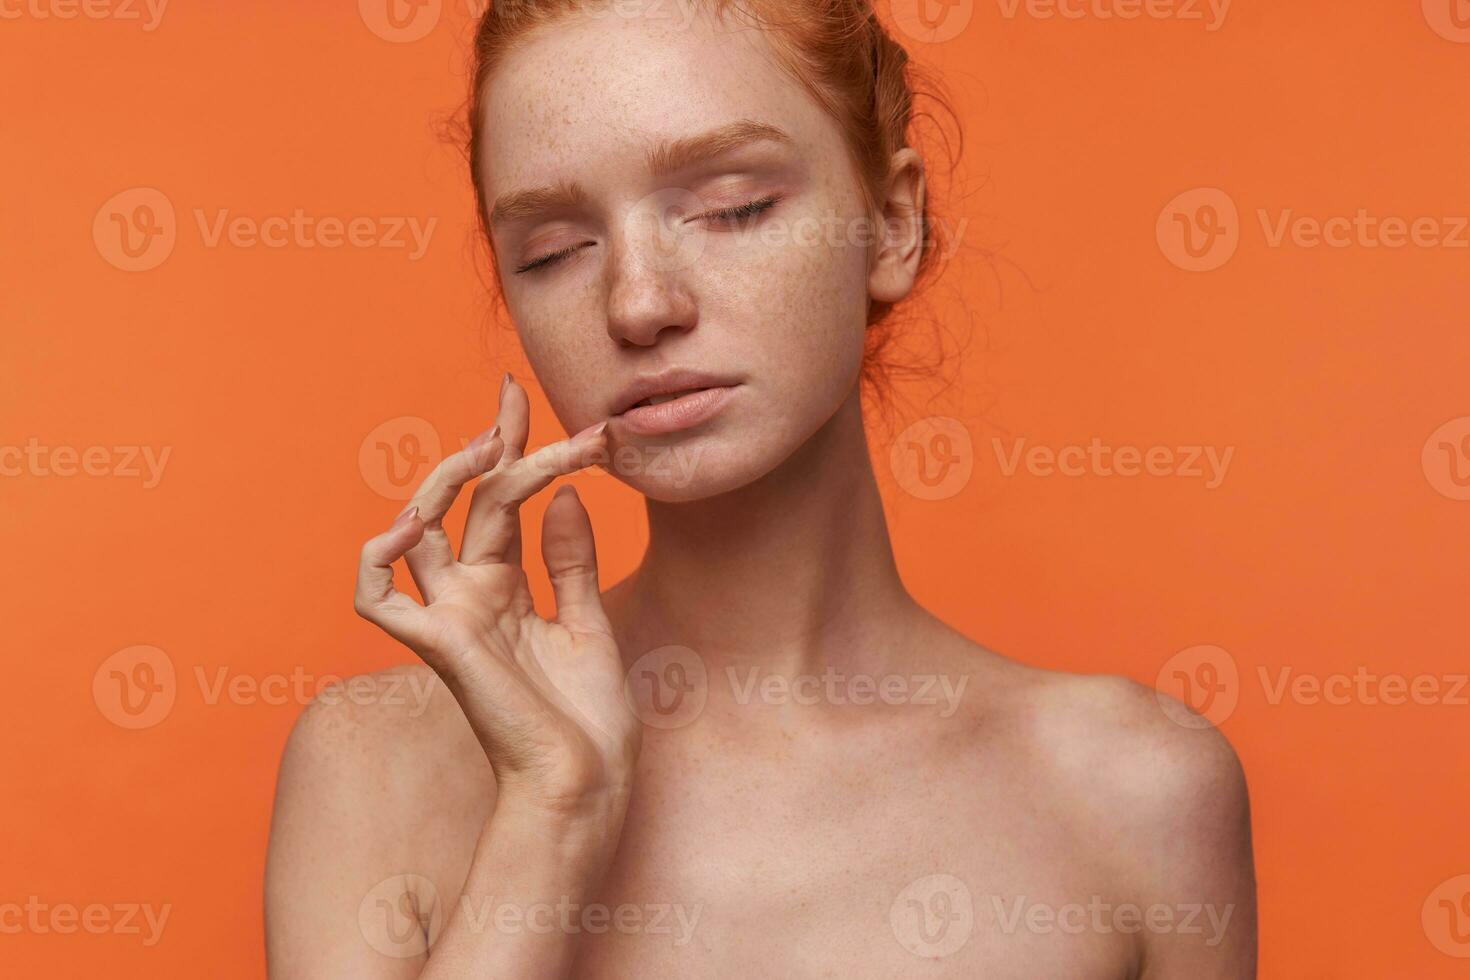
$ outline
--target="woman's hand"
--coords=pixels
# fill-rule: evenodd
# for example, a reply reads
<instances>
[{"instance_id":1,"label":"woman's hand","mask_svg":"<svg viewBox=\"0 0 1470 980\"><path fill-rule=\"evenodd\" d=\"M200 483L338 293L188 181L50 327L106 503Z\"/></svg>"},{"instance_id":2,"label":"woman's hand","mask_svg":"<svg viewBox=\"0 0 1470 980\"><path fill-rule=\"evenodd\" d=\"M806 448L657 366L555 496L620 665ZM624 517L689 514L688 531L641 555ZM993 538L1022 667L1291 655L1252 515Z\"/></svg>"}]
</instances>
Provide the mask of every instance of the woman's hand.
<instances>
[{"instance_id":1,"label":"woman's hand","mask_svg":"<svg viewBox=\"0 0 1470 980\"><path fill-rule=\"evenodd\" d=\"M530 411L524 390L507 375L502 385L497 426L439 463L389 530L369 540L362 549L355 602L356 611L414 650L442 679L461 705L495 772L499 797L572 815L603 816L625 804L640 743L641 724L623 698L624 668L601 601L592 528L586 511L572 488L563 486L546 509L541 546L556 598L557 616L549 622L536 614L521 563L520 505L555 479L591 465L606 445L606 422L524 457ZM483 474L473 495L458 557L441 523L465 483ZM424 600L422 605L394 588L391 564L402 556Z\"/></svg>"}]
</instances>

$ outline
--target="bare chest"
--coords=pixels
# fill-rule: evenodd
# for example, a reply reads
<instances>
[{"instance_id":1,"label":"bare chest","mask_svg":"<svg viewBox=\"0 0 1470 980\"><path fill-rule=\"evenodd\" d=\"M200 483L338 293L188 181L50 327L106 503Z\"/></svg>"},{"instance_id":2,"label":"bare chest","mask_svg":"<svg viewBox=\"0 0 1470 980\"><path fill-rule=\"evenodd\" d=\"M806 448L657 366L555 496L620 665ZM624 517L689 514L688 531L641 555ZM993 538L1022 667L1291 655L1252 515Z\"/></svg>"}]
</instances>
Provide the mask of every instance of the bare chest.
<instances>
[{"instance_id":1,"label":"bare chest","mask_svg":"<svg viewBox=\"0 0 1470 980\"><path fill-rule=\"evenodd\" d=\"M631 805L618 855L596 900L564 920L582 933L577 977L677 976L684 977L986 977L991 980L1062 976L1081 980L1114 980L1131 975L1133 937L1114 920L1105 870L1056 820L1051 801L1035 799L1000 776L989 787L921 765L866 770L862 775L809 771L791 762L764 772L647 781Z\"/></svg>"}]
</instances>

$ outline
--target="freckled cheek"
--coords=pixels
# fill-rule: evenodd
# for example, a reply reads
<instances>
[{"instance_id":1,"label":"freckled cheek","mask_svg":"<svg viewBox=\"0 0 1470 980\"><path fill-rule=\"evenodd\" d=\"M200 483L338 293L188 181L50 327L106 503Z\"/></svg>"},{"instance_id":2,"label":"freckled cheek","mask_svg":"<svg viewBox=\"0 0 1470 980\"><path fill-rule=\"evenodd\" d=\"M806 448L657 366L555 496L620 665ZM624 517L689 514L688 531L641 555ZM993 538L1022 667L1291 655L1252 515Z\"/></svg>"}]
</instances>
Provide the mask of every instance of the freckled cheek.
<instances>
[{"instance_id":1,"label":"freckled cheek","mask_svg":"<svg viewBox=\"0 0 1470 980\"><path fill-rule=\"evenodd\" d=\"M861 248L837 241L825 233L817 242L789 240L778 246L762 246L758 259L742 269L746 310L739 318L759 331L764 362L777 372L809 387L823 377L831 377L833 384L845 384L840 376L853 370L861 358L865 308L864 255Z\"/></svg>"},{"instance_id":2,"label":"freckled cheek","mask_svg":"<svg viewBox=\"0 0 1470 980\"><path fill-rule=\"evenodd\" d=\"M568 308L550 316L533 320L517 319L518 336L535 375L560 419L569 425L596 420L604 406L606 379L598 374L599 357L606 357L585 325L596 322L587 315Z\"/></svg>"}]
</instances>

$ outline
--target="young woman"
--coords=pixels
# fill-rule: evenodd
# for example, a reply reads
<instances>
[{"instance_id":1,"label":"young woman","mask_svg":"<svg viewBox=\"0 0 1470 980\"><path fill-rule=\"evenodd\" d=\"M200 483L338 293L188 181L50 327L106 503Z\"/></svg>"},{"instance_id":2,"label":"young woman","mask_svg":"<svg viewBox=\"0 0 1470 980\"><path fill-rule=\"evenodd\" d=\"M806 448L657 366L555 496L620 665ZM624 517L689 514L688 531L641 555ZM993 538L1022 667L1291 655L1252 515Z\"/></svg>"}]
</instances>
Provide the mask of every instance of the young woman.
<instances>
[{"instance_id":1,"label":"young woman","mask_svg":"<svg viewBox=\"0 0 1470 980\"><path fill-rule=\"evenodd\" d=\"M494 427L435 469L401 516L362 548L356 607L426 663L372 676L383 697L323 700L302 714L282 761L266 884L269 963L276 978L683 977L1245 978L1255 974L1254 885L1245 784L1233 751L1214 730L1173 722L1151 691L1119 678L1066 676L1029 668L986 650L937 621L907 594L894 563L864 432L861 381L872 339L933 259L923 160L910 144L911 94L905 54L860 0L608 3L494 2L479 27L471 108L473 177L504 300L541 386L572 438L529 453L527 391L507 375ZM601 593L590 521L574 491L560 489L546 509L541 545L557 599L554 619L537 617L522 569L518 507L559 477L599 462L646 497L651 542L636 573ZM451 543L440 521L474 478L463 540ZM424 602L395 592L390 567L404 558ZM390 696L432 679L444 687L426 701Z\"/></svg>"}]
</instances>

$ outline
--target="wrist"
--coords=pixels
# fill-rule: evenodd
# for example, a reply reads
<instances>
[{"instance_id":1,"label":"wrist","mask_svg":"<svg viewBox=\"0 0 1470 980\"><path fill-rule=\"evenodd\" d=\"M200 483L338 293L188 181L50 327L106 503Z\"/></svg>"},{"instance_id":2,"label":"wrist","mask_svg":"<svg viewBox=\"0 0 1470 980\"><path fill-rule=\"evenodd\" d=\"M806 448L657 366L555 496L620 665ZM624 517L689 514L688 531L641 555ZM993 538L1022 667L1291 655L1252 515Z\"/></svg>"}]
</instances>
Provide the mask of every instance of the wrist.
<instances>
[{"instance_id":1,"label":"wrist","mask_svg":"<svg viewBox=\"0 0 1470 980\"><path fill-rule=\"evenodd\" d=\"M528 786L512 782L500 786L488 829L498 835L521 840L532 846L541 845L573 853L615 849L631 793L631 783L620 783L571 791L539 786Z\"/></svg>"},{"instance_id":2,"label":"wrist","mask_svg":"<svg viewBox=\"0 0 1470 980\"><path fill-rule=\"evenodd\" d=\"M497 774L497 810L558 826L566 825L570 827L620 818L625 811L631 796L633 774L598 772L591 775L580 775L574 778L545 778L538 775L507 773Z\"/></svg>"}]
</instances>

